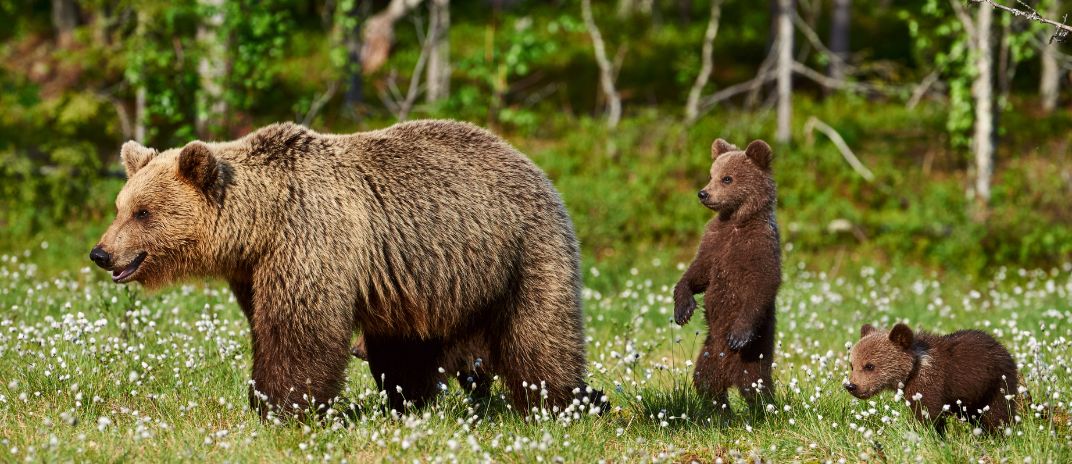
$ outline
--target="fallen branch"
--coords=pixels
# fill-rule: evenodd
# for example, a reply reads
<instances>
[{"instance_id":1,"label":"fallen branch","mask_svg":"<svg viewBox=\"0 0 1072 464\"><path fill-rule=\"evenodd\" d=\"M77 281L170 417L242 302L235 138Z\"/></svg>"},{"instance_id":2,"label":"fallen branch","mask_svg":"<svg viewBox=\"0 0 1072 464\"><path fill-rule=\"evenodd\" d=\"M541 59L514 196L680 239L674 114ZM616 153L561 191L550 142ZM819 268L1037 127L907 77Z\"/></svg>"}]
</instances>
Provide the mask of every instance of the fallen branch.
<instances>
[{"instance_id":1,"label":"fallen branch","mask_svg":"<svg viewBox=\"0 0 1072 464\"><path fill-rule=\"evenodd\" d=\"M1050 39L1050 43L1056 42L1061 43L1067 40L1072 31L1072 26L1043 17L1034 9L1020 0L1016 0L1018 4L1023 6L1030 11L1021 10L1003 5L992 0L969 0L973 3L984 4L988 4L995 8L1011 13L1015 16L1022 17L1029 20L1053 26L1057 29ZM1062 20L1067 22L1067 13Z\"/></svg>"},{"instance_id":2,"label":"fallen branch","mask_svg":"<svg viewBox=\"0 0 1072 464\"><path fill-rule=\"evenodd\" d=\"M858 174L870 183L874 181L874 174L865 166L858 159L838 132L830 126L813 116L806 121L804 129L809 145L814 143L813 131L817 129L825 134L836 146L843 157Z\"/></svg>"},{"instance_id":3,"label":"fallen branch","mask_svg":"<svg viewBox=\"0 0 1072 464\"><path fill-rule=\"evenodd\" d=\"M743 93L752 91L761 87L775 78L774 73L768 69L758 74L753 79L729 86L709 96L703 98L700 104L700 113L708 111L716 105L735 96Z\"/></svg>"},{"instance_id":4,"label":"fallen branch","mask_svg":"<svg viewBox=\"0 0 1072 464\"><path fill-rule=\"evenodd\" d=\"M930 88L937 82L940 76L939 71L933 71L929 74L928 74L914 90L906 105L907 109L911 109L915 108L925 95Z\"/></svg>"}]
</instances>

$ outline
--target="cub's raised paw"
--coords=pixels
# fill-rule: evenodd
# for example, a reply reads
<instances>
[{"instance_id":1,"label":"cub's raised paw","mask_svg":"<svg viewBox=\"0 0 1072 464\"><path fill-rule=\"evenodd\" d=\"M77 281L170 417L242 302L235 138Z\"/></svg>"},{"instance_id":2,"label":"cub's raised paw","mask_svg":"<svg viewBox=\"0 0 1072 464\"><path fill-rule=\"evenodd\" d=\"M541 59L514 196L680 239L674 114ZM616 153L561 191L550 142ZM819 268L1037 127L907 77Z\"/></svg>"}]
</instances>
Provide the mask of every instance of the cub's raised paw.
<instances>
[{"instance_id":1,"label":"cub's raised paw","mask_svg":"<svg viewBox=\"0 0 1072 464\"><path fill-rule=\"evenodd\" d=\"M679 325L684 325L689 321L697 306L695 301L690 295L688 298L675 304L675 322Z\"/></svg>"}]
</instances>

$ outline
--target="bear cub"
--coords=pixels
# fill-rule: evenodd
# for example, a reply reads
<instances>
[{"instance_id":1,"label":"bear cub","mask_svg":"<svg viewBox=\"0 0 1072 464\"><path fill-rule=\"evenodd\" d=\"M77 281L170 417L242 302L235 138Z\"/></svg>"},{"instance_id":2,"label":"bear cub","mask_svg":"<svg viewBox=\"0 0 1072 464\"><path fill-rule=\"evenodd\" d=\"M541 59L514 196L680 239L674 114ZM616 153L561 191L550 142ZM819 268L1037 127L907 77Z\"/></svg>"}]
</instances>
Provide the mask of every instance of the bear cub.
<instances>
[{"instance_id":1,"label":"bear cub","mask_svg":"<svg viewBox=\"0 0 1072 464\"><path fill-rule=\"evenodd\" d=\"M982 427L988 434L999 431L1012 420L1016 410L1017 366L1010 353L992 336L978 330L964 330L945 335L937 335L922 331L914 333L906 324L896 324L890 332L881 331L870 325L861 326L861 340L852 348L850 357L851 373L845 389L857 398L866 399L882 391L900 388L918 420L925 423L931 421L940 435L944 433L946 416L952 415Z\"/></svg>"},{"instance_id":2,"label":"bear cub","mask_svg":"<svg viewBox=\"0 0 1072 464\"><path fill-rule=\"evenodd\" d=\"M674 289L675 321L680 325L687 323L696 308L695 294L704 292L704 311L709 331L696 363L693 381L697 390L720 407L728 409L727 390L735 386L752 407L760 406L760 400L769 397L772 387L771 372L775 339L775 301L781 281L780 237L775 217L776 188L771 169L773 155L770 145L760 140L753 141L743 151L719 138L712 144L711 181L699 193L699 199L704 206L717 212L717 216L709 222L694 259Z\"/></svg>"}]
</instances>

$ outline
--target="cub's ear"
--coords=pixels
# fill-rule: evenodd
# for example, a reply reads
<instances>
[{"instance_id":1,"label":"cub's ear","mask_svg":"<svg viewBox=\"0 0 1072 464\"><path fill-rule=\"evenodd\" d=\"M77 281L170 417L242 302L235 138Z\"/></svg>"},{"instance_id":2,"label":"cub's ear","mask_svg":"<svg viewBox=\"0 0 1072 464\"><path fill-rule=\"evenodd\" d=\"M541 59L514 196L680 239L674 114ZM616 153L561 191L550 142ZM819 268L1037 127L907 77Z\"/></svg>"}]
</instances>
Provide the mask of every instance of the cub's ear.
<instances>
[{"instance_id":1,"label":"cub's ear","mask_svg":"<svg viewBox=\"0 0 1072 464\"><path fill-rule=\"evenodd\" d=\"M737 151L738 149L735 145L731 144L723 139L719 138L713 142L711 149L711 159L713 160L722 154L732 151Z\"/></svg>"},{"instance_id":2,"label":"cub's ear","mask_svg":"<svg viewBox=\"0 0 1072 464\"><path fill-rule=\"evenodd\" d=\"M765 171L769 171L773 157L772 149L767 143L761 140L755 140L748 145L745 150L746 155L758 166Z\"/></svg>"},{"instance_id":3,"label":"cub's ear","mask_svg":"<svg viewBox=\"0 0 1072 464\"><path fill-rule=\"evenodd\" d=\"M860 332L860 337L862 338L876 331L877 329L873 326L869 324L865 324L861 327Z\"/></svg>"},{"instance_id":4,"label":"cub's ear","mask_svg":"<svg viewBox=\"0 0 1072 464\"><path fill-rule=\"evenodd\" d=\"M143 167L157 155L157 151L144 146L135 141L129 141L124 143L121 149L121 157L126 173L128 179L132 177L135 173Z\"/></svg>"},{"instance_id":5,"label":"cub's ear","mask_svg":"<svg viewBox=\"0 0 1072 464\"><path fill-rule=\"evenodd\" d=\"M201 191L206 191L216 182L218 163L207 144L199 141L189 143L179 153L179 175Z\"/></svg>"},{"instance_id":6,"label":"cub's ear","mask_svg":"<svg viewBox=\"0 0 1072 464\"><path fill-rule=\"evenodd\" d=\"M889 339L896 345L906 350L912 347L914 335L911 329L906 325L902 323L899 323L894 326L889 335Z\"/></svg>"}]
</instances>

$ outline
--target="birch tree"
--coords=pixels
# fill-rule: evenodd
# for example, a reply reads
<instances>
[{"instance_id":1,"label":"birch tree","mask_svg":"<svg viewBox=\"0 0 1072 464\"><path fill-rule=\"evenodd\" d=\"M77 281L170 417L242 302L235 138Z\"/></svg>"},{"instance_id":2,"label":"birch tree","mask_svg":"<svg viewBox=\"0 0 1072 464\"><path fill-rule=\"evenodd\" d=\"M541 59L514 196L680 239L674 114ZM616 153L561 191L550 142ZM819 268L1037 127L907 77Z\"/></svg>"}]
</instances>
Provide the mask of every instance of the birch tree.
<instances>
[{"instance_id":1,"label":"birch tree","mask_svg":"<svg viewBox=\"0 0 1072 464\"><path fill-rule=\"evenodd\" d=\"M582 0L582 15L587 29L592 41L596 60L600 71L600 84L607 101L607 126L613 129L618 125L621 117L621 98L615 86L615 68L608 57L603 39L599 29L594 20L591 8L591 0Z\"/></svg>"},{"instance_id":2,"label":"birch tree","mask_svg":"<svg viewBox=\"0 0 1072 464\"><path fill-rule=\"evenodd\" d=\"M1041 106L1046 113L1052 112L1056 107L1058 100L1060 85L1060 68L1059 68L1057 51L1053 49L1052 45L1041 47L1041 62L1039 92L1040 94ZM1047 16L1052 18L1057 17L1061 7L1061 0L1049 0L1047 12Z\"/></svg>"},{"instance_id":3,"label":"birch tree","mask_svg":"<svg viewBox=\"0 0 1072 464\"><path fill-rule=\"evenodd\" d=\"M776 67L777 83L777 130L775 139L781 143L788 143L791 138L791 121L792 105L791 101L793 64L794 60L792 55L793 45L793 32L792 19L794 12L794 0L778 0L777 6L777 34L775 46L777 50L777 63Z\"/></svg>"},{"instance_id":4,"label":"birch tree","mask_svg":"<svg viewBox=\"0 0 1072 464\"><path fill-rule=\"evenodd\" d=\"M450 24L449 0L430 0L429 6L431 14L429 19L432 23L428 30L435 31L434 36L429 37L431 50L428 60L426 72L426 101L431 102L440 101L449 95L451 69L449 52L450 48L449 36Z\"/></svg>"},{"instance_id":5,"label":"birch tree","mask_svg":"<svg viewBox=\"0 0 1072 464\"><path fill-rule=\"evenodd\" d=\"M209 138L214 127L220 127L224 122L227 106L223 93L227 69L227 53L226 38L221 36L220 32L225 19L224 0L199 0L204 16L197 29L197 39L203 53L198 65L198 73L200 84L200 90L197 95L197 114L195 126L200 137Z\"/></svg>"},{"instance_id":6,"label":"birch tree","mask_svg":"<svg viewBox=\"0 0 1072 464\"><path fill-rule=\"evenodd\" d=\"M701 69L689 93L686 105L686 123L691 124L699 117L699 109L702 92L708 81L713 67L713 45L718 33L721 11L722 0L711 0L711 9L708 23L705 32L701 55Z\"/></svg>"}]
</instances>

